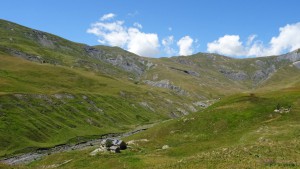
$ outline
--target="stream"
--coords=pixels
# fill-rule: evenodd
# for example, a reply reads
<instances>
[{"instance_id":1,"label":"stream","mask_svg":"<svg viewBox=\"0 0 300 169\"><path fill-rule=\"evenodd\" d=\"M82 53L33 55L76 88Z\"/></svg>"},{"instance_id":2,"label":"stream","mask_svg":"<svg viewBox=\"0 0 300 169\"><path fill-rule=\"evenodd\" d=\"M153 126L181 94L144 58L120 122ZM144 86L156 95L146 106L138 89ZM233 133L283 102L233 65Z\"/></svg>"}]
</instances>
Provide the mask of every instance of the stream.
<instances>
[{"instance_id":1,"label":"stream","mask_svg":"<svg viewBox=\"0 0 300 169\"><path fill-rule=\"evenodd\" d=\"M0 162L11 165L26 164L27 164L36 160L38 160L45 156L52 154L63 152L66 152L75 150L79 150L98 145L100 145L102 140L109 138L116 139L118 139L132 135L140 132L146 130L154 125L154 124L138 128L129 132L121 133L113 133L101 135L100 138L91 140L73 145L66 144L60 145L50 148L42 148L38 150L31 152L18 155L10 157L3 159L0 160Z\"/></svg>"}]
</instances>

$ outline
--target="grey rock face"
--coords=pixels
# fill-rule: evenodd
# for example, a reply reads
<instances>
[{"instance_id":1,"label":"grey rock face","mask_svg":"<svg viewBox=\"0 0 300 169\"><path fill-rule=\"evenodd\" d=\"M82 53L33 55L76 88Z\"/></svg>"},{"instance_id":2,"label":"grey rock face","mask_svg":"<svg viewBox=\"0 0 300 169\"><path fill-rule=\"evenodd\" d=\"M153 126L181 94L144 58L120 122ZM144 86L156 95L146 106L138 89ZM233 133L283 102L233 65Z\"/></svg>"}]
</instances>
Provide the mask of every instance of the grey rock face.
<instances>
[{"instance_id":1,"label":"grey rock face","mask_svg":"<svg viewBox=\"0 0 300 169\"><path fill-rule=\"evenodd\" d=\"M173 83L168 80L155 81L145 80L144 80L144 84L145 83L152 86L156 87L169 89L181 95L185 95L189 93L179 87L172 84Z\"/></svg>"},{"instance_id":2,"label":"grey rock face","mask_svg":"<svg viewBox=\"0 0 300 169\"><path fill-rule=\"evenodd\" d=\"M13 56L19 57L33 62L44 63L48 63L56 65L60 64L59 62L55 60L45 59L43 57L39 56L37 56L29 54L19 51L15 49L4 49Z\"/></svg>"},{"instance_id":3,"label":"grey rock face","mask_svg":"<svg viewBox=\"0 0 300 169\"><path fill-rule=\"evenodd\" d=\"M138 103L141 104L139 105L150 110L154 112L155 112L155 109L150 106L147 102L142 102Z\"/></svg>"},{"instance_id":4,"label":"grey rock face","mask_svg":"<svg viewBox=\"0 0 300 169\"><path fill-rule=\"evenodd\" d=\"M283 55L278 56L277 59L278 61L287 60L291 62L293 62L300 61L300 53L298 51L294 51Z\"/></svg>"},{"instance_id":5,"label":"grey rock face","mask_svg":"<svg viewBox=\"0 0 300 169\"><path fill-rule=\"evenodd\" d=\"M137 58L133 56L127 56L118 54L117 56L114 56L110 53L106 53L105 51L88 46L85 46L84 49L88 54L91 57L95 59L100 60L113 65L114 66L120 67L122 69L128 72L131 72L135 74L140 75L147 69L149 69L149 68L154 65L151 62L143 60L142 58Z\"/></svg>"},{"instance_id":6,"label":"grey rock face","mask_svg":"<svg viewBox=\"0 0 300 169\"><path fill-rule=\"evenodd\" d=\"M177 108L177 111L183 115L188 115L190 113L185 110L181 108Z\"/></svg>"},{"instance_id":7,"label":"grey rock face","mask_svg":"<svg viewBox=\"0 0 300 169\"><path fill-rule=\"evenodd\" d=\"M255 62L257 66L262 67L263 67L267 64L265 62L260 60L256 60Z\"/></svg>"},{"instance_id":8,"label":"grey rock face","mask_svg":"<svg viewBox=\"0 0 300 169\"><path fill-rule=\"evenodd\" d=\"M88 46L85 46L84 49L89 55L95 58L101 59L101 56L105 54L105 52L101 50Z\"/></svg>"},{"instance_id":9,"label":"grey rock face","mask_svg":"<svg viewBox=\"0 0 300 169\"><path fill-rule=\"evenodd\" d=\"M185 104L186 107L192 112L196 112L198 110L192 105Z\"/></svg>"},{"instance_id":10,"label":"grey rock face","mask_svg":"<svg viewBox=\"0 0 300 169\"><path fill-rule=\"evenodd\" d=\"M54 42L51 40L47 39L47 36L45 35L41 35L39 34L38 38L41 45L45 46L46 47L54 47Z\"/></svg>"},{"instance_id":11,"label":"grey rock face","mask_svg":"<svg viewBox=\"0 0 300 169\"><path fill-rule=\"evenodd\" d=\"M45 47L51 48L55 47L55 45L56 41L52 38L52 39L48 37L47 38L47 34L41 31L35 30L30 31L32 32L26 32L25 35L26 36L29 38L34 39L32 40L37 40L37 42L41 45Z\"/></svg>"},{"instance_id":12,"label":"grey rock face","mask_svg":"<svg viewBox=\"0 0 300 169\"><path fill-rule=\"evenodd\" d=\"M296 61L298 62L294 62L293 64L296 68L300 69L300 61Z\"/></svg>"},{"instance_id":13,"label":"grey rock face","mask_svg":"<svg viewBox=\"0 0 300 169\"><path fill-rule=\"evenodd\" d=\"M124 58L123 56L119 55L115 58L109 58L106 60L107 62L112 64L112 65L121 67L124 70L129 72L133 72L139 75L141 75L144 71L144 69L136 65L133 60L130 59L129 61L125 59Z\"/></svg>"},{"instance_id":14,"label":"grey rock face","mask_svg":"<svg viewBox=\"0 0 300 169\"><path fill-rule=\"evenodd\" d=\"M41 57L37 56L30 55L26 53L21 52L13 49L10 49L9 53L13 55L14 56L23 58L30 61L36 62L43 63L43 59Z\"/></svg>"},{"instance_id":15,"label":"grey rock face","mask_svg":"<svg viewBox=\"0 0 300 169\"><path fill-rule=\"evenodd\" d=\"M56 99L74 99L75 97L71 94L58 93L53 95Z\"/></svg>"},{"instance_id":16,"label":"grey rock face","mask_svg":"<svg viewBox=\"0 0 300 169\"><path fill-rule=\"evenodd\" d=\"M208 107L208 104L204 103L199 101L200 102L194 102L193 104L196 106L200 106L206 108L204 107Z\"/></svg>"},{"instance_id":17,"label":"grey rock face","mask_svg":"<svg viewBox=\"0 0 300 169\"><path fill-rule=\"evenodd\" d=\"M190 70L185 70L173 67L168 67L171 69L179 71L193 76L197 76L197 78L200 74L197 72Z\"/></svg>"},{"instance_id":18,"label":"grey rock face","mask_svg":"<svg viewBox=\"0 0 300 169\"><path fill-rule=\"evenodd\" d=\"M269 68L255 71L255 72L252 78L253 79L255 83L257 83L266 79L269 77L270 77L270 75L276 71L275 65L271 65Z\"/></svg>"},{"instance_id":19,"label":"grey rock face","mask_svg":"<svg viewBox=\"0 0 300 169\"><path fill-rule=\"evenodd\" d=\"M224 68L220 68L219 71L221 73L228 78L236 81L240 81L248 79L249 77L246 73L240 70L237 71Z\"/></svg>"},{"instance_id":20,"label":"grey rock face","mask_svg":"<svg viewBox=\"0 0 300 169\"><path fill-rule=\"evenodd\" d=\"M193 76L199 76L199 73L194 71L189 70L185 70L187 71L183 71L186 73Z\"/></svg>"}]
</instances>

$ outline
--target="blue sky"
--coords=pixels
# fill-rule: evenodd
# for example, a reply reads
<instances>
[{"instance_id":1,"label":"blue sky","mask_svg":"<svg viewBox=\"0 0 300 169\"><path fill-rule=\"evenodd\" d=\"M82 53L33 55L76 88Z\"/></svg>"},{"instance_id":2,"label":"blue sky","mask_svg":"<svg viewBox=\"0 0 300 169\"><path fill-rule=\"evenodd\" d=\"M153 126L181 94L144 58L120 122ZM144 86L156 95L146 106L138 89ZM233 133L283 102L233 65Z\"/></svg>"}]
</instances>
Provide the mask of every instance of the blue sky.
<instances>
[{"instance_id":1,"label":"blue sky","mask_svg":"<svg viewBox=\"0 0 300 169\"><path fill-rule=\"evenodd\" d=\"M64 0L1 0L0 18L15 22L33 28L55 34L70 40L91 45L97 45L101 44L114 46L116 45L135 53L145 56L157 57L179 55L188 55L199 52L209 52L218 53L234 57L253 57L257 56L279 54L294 50L300 47L300 17L299 12L300 0L230 0L226 1L218 0L178 0L174 1L168 0L162 1L154 0L150 1L144 0Z\"/></svg>"}]
</instances>

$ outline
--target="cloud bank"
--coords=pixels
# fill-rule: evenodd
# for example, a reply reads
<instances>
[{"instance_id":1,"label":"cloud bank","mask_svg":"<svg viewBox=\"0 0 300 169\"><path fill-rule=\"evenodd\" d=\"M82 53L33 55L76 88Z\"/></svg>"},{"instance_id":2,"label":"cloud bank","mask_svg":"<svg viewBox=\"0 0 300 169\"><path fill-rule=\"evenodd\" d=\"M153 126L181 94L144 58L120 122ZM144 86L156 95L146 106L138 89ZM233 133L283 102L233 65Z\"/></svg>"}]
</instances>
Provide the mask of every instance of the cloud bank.
<instances>
[{"instance_id":1,"label":"cloud bank","mask_svg":"<svg viewBox=\"0 0 300 169\"><path fill-rule=\"evenodd\" d=\"M178 55L185 56L193 54L195 50L199 47L198 39L194 39L188 35L184 36L178 40L175 39L174 35L170 35L165 37L160 40L157 33L151 33L142 31L143 27L139 22L135 22L130 26L125 26L125 21L121 20L116 20L116 14L112 13L108 13L100 17L99 21L93 23L86 32L97 36L99 43L112 46L117 46L139 55L148 57L167 56L171 56ZM207 43L207 52L214 53L235 57L252 57L277 55L295 50L300 48L300 22L293 24L288 24L279 28L279 32L277 36L272 37L266 45L262 41L258 40L258 36L254 34L249 36L246 41L242 41L239 35L229 35L227 34L211 42ZM167 27L169 34L172 30L172 27Z\"/></svg>"},{"instance_id":2,"label":"cloud bank","mask_svg":"<svg viewBox=\"0 0 300 169\"><path fill-rule=\"evenodd\" d=\"M175 39L173 35L164 38L160 41L157 33L148 33L141 30L143 27L140 23L134 22L132 26L126 27L124 21L120 20L114 20L117 15L110 13L102 16L98 21L94 23L87 29L87 33L89 33L98 36L98 42L102 44L113 46L117 46L139 55L149 57L157 57L158 55L163 53L163 56L182 55L189 55L193 53L193 39L189 36L185 36L176 43L179 48L179 53L174 49L175 43Z\"/></svg>"},{"instance_id":3,"label":"cloud bank","mask_svg":"<svg viewBox=\"0 0 300 169\"><path fill-rule=\"evenodd\" d=\"M138 23L134 23L133 27L128 28L124 25L124 21L118 21L120 20L115 21L107 22L108 19L112 19L116 14L106 14L100 18L100 21L93 23L87 31L87 33L93 34L98 37L98 42L102 44L107 44L112 46L116 46L127 49L131 52L135 53L142 56L148 56L152 57L156 56L159 52L159 46L160 46L159 42L158 35L154 33L146 33L141 31L142 25Z\"/></svg>"},{"instance_id":4,"label":"cloud bank","mask_svg":"<svg viewBox=\"0 0 300 169\"><path fill-rule=\"evenodd\" d=\"M257 35L250 35L246 43L241 42L239 35L225 35L214 41L207 44L207 51L213 53L217 53L230 56L235 56L237 57L242 56L251 57L264 56L277 55L281 54L285 52L289 52L300 48L300 22L293 24L287 24L286 26L279 28L279 32L278 36L272 37L267 46L262 43L262 41L256 40Z\"/></svg>"}]
</instances>

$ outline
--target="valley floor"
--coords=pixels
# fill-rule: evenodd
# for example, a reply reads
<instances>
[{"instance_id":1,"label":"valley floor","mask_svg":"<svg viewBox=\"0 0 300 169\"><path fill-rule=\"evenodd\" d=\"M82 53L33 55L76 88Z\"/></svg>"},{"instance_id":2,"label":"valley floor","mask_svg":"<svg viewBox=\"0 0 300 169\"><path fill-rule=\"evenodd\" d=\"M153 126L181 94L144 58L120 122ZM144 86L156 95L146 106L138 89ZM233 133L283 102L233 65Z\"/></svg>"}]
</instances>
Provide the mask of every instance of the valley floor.
<instances>
[{"instance_id":1,"label":"valley floor","mask_svg":"<svg viewBox=\"0 0 300 169\"><path fill-rule=\"evenodd\" d=\"M113 133L101 135L100 134L99 139L95 139L86 141L80 143L72 144L68 144L58 145L52 148L42 148L37 150L33 152L26 153L10 157L0 160L1 163L6 163L4 164L12 165L27 164L40 159L48 155L77 150L81 150L88 149L91 147L99 146L102 140L106 139L107 138L115 139L119 139L133 135L148 129L149 128L157 124L158 123L153 123L155 124L148 125L144 125L139 127L134 130L124 133Z\"/></svg>"},{"instance_id":2,"label":"valley floor","mask_svg":"<svg viewBox=\"0 0 300 169\"><path fill-rule=\"evenodd\" d=\"M135 135L124 138L125 141L129 143L128 149L119 154L103 152L91 157L90 153L98 146L96 146L82 150L77 150L50 155L32 163L13 167L22 169L33 168L64 168L68 169L79 168L134 168L150 168L161 169L188 168L192 169L197 168L300 168L300 127L299 123L300 117L300 94L298 88L293 88L274 92L247 94L243 94L227 97L203 111L179 118L167 121ZM5 168L11 168L8 166L1 166Z\"/></svg>"},{"instance_id":3,"label":"valley floor","mask_svg":"<svg viewBox=\"0 0 300 169\"><path fill-rule=\"evenodd\" d=\"M96 168L111 169L126 168L130 169L151 168L158 169L231 168L300 168L300 49L278 56L237 59L210 53L200 53L189 56L176 56L168 58L149 58L136 55L117 47L93 46L73 42L45 32L39 31L0 19L0 158L16 157L5 160L12 166L0 162L0 169L42 169L51 168L80 169L92 169ZM100 152L95 155L89 154L97 148L102 136L107 133L120 133L109 136L121 136L124 141L128 143L128 149L118 154L106 152ZM142 128L134 129L143 125L150 125Z\"/></svg>"}]
</instances>

